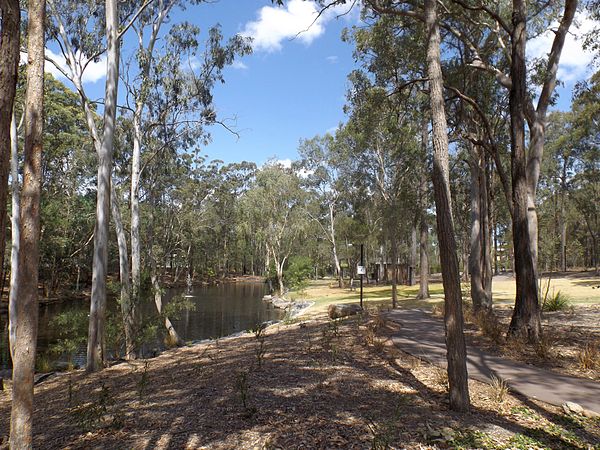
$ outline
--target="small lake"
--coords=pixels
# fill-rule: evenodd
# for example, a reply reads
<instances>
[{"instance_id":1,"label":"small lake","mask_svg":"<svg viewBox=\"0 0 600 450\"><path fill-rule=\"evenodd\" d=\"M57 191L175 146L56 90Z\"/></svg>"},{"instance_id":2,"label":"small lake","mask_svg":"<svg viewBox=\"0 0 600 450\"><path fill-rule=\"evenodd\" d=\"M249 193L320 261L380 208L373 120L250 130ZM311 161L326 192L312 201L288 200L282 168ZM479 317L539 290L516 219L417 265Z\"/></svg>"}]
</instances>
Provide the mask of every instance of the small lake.
<instances>
[{"instance_id":1,"label":"small lake","mask_svg":"<svg viewBox=\"0 0 600 450\"><path fill-rule=\"evenodd\" d=\"M194 286L190 291L186 288L175 288L167 290L163 297L163 302L167 303L176 296L184 297L194 304L194 309L181 311L178 318L173 318L172 321L176 330L184 341L194 341L221 337L254 328L259 324L268 321L282 319L284 312L263 301L262 297L267 293L267 286L263 283L225 283L214 286ZM89 301L73 300L40 306L38 341L38 354L46 354L59 338L55 318L62 313L69 312L87 317L89 310ZM0 314L0 369L10 369L10 361L8 349L8 329L7 312ZM145 316L155 314L154 300L147 300L142 307ZM77 351L76 364L82 364L81 358L85 358L85 345ZM108 308L113 314L117 314L117 304L114 300L109 302ZM85 334L85 323L81 332Z\"/></svg>"}]
</instances>

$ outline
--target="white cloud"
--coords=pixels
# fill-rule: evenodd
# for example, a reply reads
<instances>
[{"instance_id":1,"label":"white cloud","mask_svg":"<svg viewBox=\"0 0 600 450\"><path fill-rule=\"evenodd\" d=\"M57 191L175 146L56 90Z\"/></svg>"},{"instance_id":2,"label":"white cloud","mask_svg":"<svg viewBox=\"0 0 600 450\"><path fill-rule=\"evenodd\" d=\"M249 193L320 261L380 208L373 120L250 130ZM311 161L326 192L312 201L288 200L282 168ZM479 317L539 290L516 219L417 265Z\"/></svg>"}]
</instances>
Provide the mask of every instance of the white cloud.
<instances>
[{"instance_id":1,"label":"white cloud","mask_svg":"<svg viewBox=\"0 0 600 450\"><path fill-rule=\"evenodd\" d=\"M248 69L248 66L242 62L237 60L236 60L232 63L231 67L235 69L245 70Z\"/></svg>"},{"instance_id":2,"label":"white cloud","mask_svg":"<svg viewBox=\"0 0 600 450\"><path fill-rule=\"evenodd\" d=\"M329 63L334 64L336 64L338 61L338 56L333 55L331 56L327 56L326 59Z\"/></svg>"},{"instance_id":3,"label":"white cloud","mask_svg":"<svg viewBox=\"0 0 600 450\"><path fill-rule=\"evenodd\" d=\"M285 159L279 159L274 162L284 167L285 168L291 168L292 164L292 160L289 158Z\"/></svg>"},{"instance_id":4,"label":"white cloud","mask_svg":"<svg viewBox=\"0 0 600 450\"><path fill-rule=\"evenodd\" d=\"M311 44L314 40L323 34L325 30L325 24L332 19L347 12L349 5L339 5L328 9L319 17L320 8L315 1L299 0L290 0L285 7L265 6L259 10L257 20L248 22L241 34L253 38L253 50L271 52L282 50L282 40L295 38L307 45Z\"/></svg>"},{"instance_id":5,"label":"white cloud","mask_svg":"<svg viewBox=\"0 0 600 450\"><path fill-rule=\"evenodd\" d=\"M582 14L578 14L568 34L567 34L561 56L557 78L565 82L570 82L582 79L589 75L591 64L594 58L593 53L584 50L582 44L582 38L584 34L592 30L598 23ZM536 58L546 56L550 52L555 33L549 29L543 34L528 42L527 47L527 56L530 58ZM551 28L555 29L558 24L553 24Z\"/></svg>"},{"instance_id":6,"label":"white cloud","mask_svg":"<svg viewBox=\"0 0 600 450\"><path fill-rule=\"evenodd\" d=\"M94 83L106 76L106 56L101 56L97 62L90 62L86 67L82 79L83 83ZM71 71L66 62L65 58L62 54L58 54L49 49L45 50L46 55L59 65L65 72L70 73ZM46 61L45 64L45 71L52 74L56 78L65 80L65 78L59 69L57 69L53 63ZM26 58L25 53L23 56Z\"/></svg>"}]
</instances>

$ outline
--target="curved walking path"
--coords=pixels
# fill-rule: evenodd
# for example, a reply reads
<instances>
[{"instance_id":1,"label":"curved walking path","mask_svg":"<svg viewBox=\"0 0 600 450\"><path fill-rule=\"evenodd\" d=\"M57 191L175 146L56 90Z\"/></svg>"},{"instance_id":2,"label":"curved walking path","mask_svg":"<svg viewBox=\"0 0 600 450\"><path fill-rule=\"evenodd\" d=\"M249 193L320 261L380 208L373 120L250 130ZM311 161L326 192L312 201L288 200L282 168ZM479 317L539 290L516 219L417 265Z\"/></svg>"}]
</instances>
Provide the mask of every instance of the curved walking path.
<instances>
[{"instance_id":1,"label":"curved walking path","mask_svg":"<svg viewBox=\"0 0 600 450\"><path fill-rule=\"evenodd\" d=\"M504 380L512 390L529 397L559 406L566 402L574 402L589 410L600 413L600 383L594 381L563 375L540 368L490 355L472 346L467 346L467 367L469 377L480 381L489 382L492 375ZM409 310L395 310L388 313L387 317L400 325L400 329L392 338L394 344L408 353L446 368L447 362L443 321L422 310L411 309Z\"/></svg>"}]
</instances>

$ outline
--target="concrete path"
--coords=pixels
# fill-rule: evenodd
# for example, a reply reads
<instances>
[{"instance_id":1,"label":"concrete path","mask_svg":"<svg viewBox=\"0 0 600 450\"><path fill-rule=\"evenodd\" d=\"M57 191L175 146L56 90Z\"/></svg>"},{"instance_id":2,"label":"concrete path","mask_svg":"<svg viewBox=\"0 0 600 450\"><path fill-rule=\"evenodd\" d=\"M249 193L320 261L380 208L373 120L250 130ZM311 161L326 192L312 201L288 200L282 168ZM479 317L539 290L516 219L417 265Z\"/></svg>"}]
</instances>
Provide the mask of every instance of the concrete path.
<instances>
[{"instance_id":1,"label":"concrete path","mask_svg":"<svg viewBox=\"0 0 600 450\"><path fill-rule=\"evenodd\" d=\"M469 377L480 381L489 382L492 375L505 380L511 389L526 396L559 406L568 401L577 403L587 409L600 413L600 383L593 381L559 374L543 369L490 355L472 346L467 346L467 366ZM446 351L443 321L422 310L395 310L388 313L388 318L400 324L400 330L392 339L397 346L406 352L446 368Z\"/></svg>"}]
</instances>

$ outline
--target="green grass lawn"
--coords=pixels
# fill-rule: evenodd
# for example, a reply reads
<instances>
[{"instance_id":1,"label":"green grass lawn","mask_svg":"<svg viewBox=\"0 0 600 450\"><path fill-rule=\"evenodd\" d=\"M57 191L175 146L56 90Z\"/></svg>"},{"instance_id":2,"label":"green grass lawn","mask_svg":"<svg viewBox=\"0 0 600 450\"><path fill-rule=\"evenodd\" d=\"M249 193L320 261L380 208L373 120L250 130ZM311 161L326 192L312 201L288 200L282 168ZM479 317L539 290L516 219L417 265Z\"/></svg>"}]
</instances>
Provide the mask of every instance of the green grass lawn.
<instances>
[{"instance_id":1,"label":"green grass lawn","mask_svg":"<svg viewBox=\"0 0 600 450\"><path fill-rule=\"evenodd\" d=\"M311 280L308 287L301 291L295 291L290 293L291 300L301 299L315 302L314 306L308 311L306 315L314 315L324 313L330 304L337 303L359 303L360 296L358 282L354 282L356 287L353 291L346 287L340 290L335 279ZM600 289L592 289L600 284L600 277L594 276L588 272L578 272L560 276L550 277L549 296L559 291L568 296L573 305L579 305L600 304ZM430 308L434 305L442 303L444 299L442 282L431 282L430 287L431 298L426 300L415 300L419 290L419 285L411 286L398 285L398 308ZM515 279L508 275L501 275L493 278L493 292L494 304L498 306L510 306L514 303L515 293ZM363 292L363 302L368 307L391 307L391 285L364 285ZM469 288L468 283L462 283L463 291L467 301ZM546 276L542 280L543 292L545 291Z\"/></svg>"}]
</instances>

